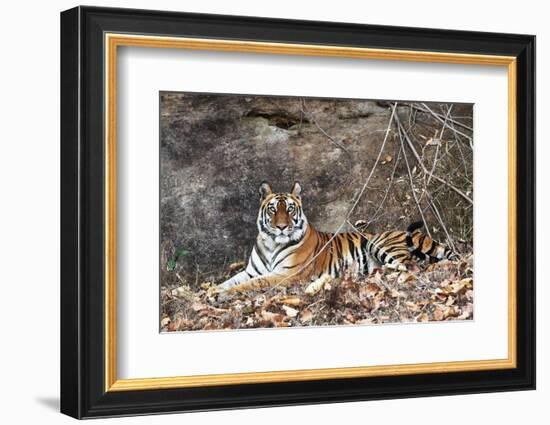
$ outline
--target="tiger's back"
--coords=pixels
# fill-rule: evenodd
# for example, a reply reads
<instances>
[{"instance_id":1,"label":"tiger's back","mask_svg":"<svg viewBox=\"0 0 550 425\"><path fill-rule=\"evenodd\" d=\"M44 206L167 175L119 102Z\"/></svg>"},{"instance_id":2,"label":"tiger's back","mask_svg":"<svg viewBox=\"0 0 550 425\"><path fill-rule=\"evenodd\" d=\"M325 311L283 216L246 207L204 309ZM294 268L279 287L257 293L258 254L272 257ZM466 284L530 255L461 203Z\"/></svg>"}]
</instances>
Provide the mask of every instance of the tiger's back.
<instances>
[{"instance_id":1,"label":"tiger's back","mask_svg":"<svg viewBox=\"0 0 550 425\"><path fill-rule=\"evenodd\" d=\"M335 277L339 276L342 271L355 265L359 272L370 274L374 267L384 265L397 269L404 270L416 262L415 260L434 262L451 258L452 253L446 246L439 243L418 229L423 224L417 222L410 225L406 231L394 230L374 234L360 231L352 232L347 232L336 234L318 232L322 246L315 249L321 250L326 245L322 252L315 252L320 258L316 265L314 274L318 276L325 274Z\"/></svg>"},{"instance_id":2,"label":"tiger's back","mask_svg":"<svg viewBox=\"0 0 550 425\"><path fill-rule=\"evenodd\" d=\"M313 271L313 275L318 278L324 274L336 277L340 275L343 270L353 267L357 267L360 272L367 270L369 261L366 248L368 240L365 236L359 232L348 232L335 234L331 233L325 233L314 230L317 235L318 241L312 256L316 256Z\"/></svg>"}]
</instances>

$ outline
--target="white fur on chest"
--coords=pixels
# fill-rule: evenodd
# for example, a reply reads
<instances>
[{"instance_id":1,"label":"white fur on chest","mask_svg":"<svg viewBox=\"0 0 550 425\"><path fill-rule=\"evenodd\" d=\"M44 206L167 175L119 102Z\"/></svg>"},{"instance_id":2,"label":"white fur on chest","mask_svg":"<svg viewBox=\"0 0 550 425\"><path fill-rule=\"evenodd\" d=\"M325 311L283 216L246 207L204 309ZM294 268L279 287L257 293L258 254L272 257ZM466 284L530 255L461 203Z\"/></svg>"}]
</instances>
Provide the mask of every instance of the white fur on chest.
<instances>
[{"instance_id":1,"label":"white fur on chest","mask_svg":"<svg viewBox=\"0 0 550 425\"><path fill-rule=\"evenodd\" d=\"M263 267L262 273L275 273L283 271L285 267L289 265L292 256L291 254L302 244L302 240L298 243L284 244L277 243L277 241L269 237L261 237L265 235L260 235L258 238L257 243L253 251L252 256L256 256L253 259L255 265L261 264Z\"/></svg>"}]
</instances>

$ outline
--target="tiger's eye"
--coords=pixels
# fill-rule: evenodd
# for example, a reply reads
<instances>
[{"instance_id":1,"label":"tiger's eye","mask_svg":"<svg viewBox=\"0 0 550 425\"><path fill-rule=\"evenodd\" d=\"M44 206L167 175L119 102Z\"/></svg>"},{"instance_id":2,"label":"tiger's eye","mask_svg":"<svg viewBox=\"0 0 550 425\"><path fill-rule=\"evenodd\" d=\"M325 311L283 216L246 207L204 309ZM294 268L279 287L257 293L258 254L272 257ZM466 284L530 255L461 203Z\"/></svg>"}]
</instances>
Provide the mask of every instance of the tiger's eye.
<instances>
[{"instance_id":1,"label":"tiger's eye","mask_svg":"<svg viewBox=\"0 0 550 425\"><path fill-rule=\"evenodd\" d=\"M295 208L293 205L290 205L287 210L287 211L291 213L294 212Z\"/></svg>"}]
</instances>

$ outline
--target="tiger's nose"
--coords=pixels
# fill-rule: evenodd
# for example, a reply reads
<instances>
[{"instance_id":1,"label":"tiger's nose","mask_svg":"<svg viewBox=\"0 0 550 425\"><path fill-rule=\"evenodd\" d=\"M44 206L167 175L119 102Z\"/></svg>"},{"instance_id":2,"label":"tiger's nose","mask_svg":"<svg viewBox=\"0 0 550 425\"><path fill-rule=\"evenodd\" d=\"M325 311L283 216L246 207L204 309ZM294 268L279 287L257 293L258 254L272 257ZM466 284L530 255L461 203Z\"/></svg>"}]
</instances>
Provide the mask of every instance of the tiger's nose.
<instances>
[{"instance_id":1,"label":"tiger's nose","mask_svg":"<svg viewBox=\"0 0 550 425\"><path fill-rule=\"evenodd\" d=\"M277 224L276 227L282 231L283 230L287 228L289 226L286 224Z\"/></svg>"}]
</instances>

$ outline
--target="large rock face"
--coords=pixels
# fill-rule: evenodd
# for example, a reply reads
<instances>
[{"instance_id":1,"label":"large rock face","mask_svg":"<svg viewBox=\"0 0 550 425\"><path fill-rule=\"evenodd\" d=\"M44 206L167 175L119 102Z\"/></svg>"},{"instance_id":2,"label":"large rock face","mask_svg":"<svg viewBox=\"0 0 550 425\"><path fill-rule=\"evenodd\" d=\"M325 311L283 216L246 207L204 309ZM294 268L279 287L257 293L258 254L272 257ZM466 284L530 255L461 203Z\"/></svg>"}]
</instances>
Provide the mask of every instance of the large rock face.
<instances>
[{"instance_id":1,"label":"large rock face","mask_svg":"<svg viewBox=\"0 0 550 425\"><path fill-rule=\"evenodd\" d=\"M255 221L259 204L258 187L262 181L270 182L275 191L289 191L293 181L299 181L303 189L304 208L310 222L320 231L335 231L341 224L371 170L380 151L391 115L391 104L360 100L350 100L173 93L161 93L160 101L161 121L161 284L170 284L175 272L191 286L206 280L218 280L230 263L247 259L257 232ZM401 145L396 126L392 124L382 156L365 193L351 216L351 221L372 218L382 200L384 204L372 225L373 231L394 227L403 228L420 215L413 199L406 164L399 153ZM442 124L427 113L419 113L408 105L397 107L397 114L401 122L413 131L428 165L436 148L422 146ZM453 105L457 114L471 118L472 108L467 105ZM454 183L463 185L471 180L471 157L464 164L470 168L469 179ZM426 219L436 224L430 209L426 208ZM457 198L440 188L438 192L446 192L456 208ZM448 170L449 164L437 162L436 171L441 167ZM410 169L415 166L413 155L408 154ZM186 251L174 264L177 250ZM445 239L439 228L435 233ZM398 156L402 159L393 170ZM390 180L392 186L386 195Z\"/></svg>"}]
</instances>

